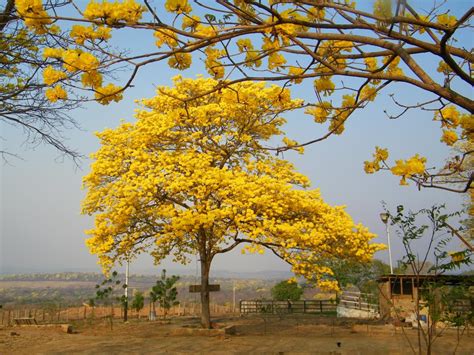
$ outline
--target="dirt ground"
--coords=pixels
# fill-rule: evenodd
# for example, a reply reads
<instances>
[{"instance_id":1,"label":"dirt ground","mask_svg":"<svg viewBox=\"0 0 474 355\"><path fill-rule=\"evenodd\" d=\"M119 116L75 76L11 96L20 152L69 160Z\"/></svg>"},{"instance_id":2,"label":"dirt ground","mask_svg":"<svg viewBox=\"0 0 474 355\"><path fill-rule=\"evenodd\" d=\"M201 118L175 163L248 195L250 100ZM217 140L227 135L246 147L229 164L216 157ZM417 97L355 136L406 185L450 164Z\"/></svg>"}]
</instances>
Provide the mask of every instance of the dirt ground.
<instances>
[{"instance_id":1,"label":"dirt ground","mask_svg":"<svg viewBox=\"0 0 474 355\"><path fill-rule=\"evenodd\" d=\"M406 337L416 346L416 330L405 328L405 336L401 328L378 323L356 324L352 321L321 317L268 318L254 317L228 317L214 320L216 327L235 326L236 335L200 336L195 335L181 336L172 335L173 329L198 327L198 318L176 318L165 324L161 322L135 321L125 324L118 320L114 321L113 330L109 329L111 324L104 320L87 321L73 324L74 334L68 334L62 331L59 327L10 327L0 328L0 354L69 354L73 353L100 354L197 353L207 354L209 353L222 354L234 353L247 354L251 353L300 354L413 354ZM456 331L448 329L434 343L434 354L453 354L457 341ZM465 331L457 349L457 354L474 354L474 344L473 329L469 334Z\"/></svg>"}]
</instances>

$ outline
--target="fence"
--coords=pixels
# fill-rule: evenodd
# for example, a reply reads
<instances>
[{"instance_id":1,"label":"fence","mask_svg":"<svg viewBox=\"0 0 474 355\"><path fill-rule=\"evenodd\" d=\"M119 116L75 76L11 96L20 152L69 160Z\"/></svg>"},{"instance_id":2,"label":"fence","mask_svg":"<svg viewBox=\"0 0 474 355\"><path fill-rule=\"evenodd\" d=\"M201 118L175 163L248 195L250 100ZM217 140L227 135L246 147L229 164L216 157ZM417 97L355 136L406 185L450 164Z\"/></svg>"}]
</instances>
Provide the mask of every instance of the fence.
<instances>
[{"instance_id":1,"label":"fence","mask_svg":"<svg viewBox=\"0 0 474 355\"><path fill-rule=\"evenodd\" d=\"M275 314L286 313L317 313L336 312L336 302L333 300L311 300L289 301L256 300L240 300L240 314L265 313Z\"/></svg>"},{"instance_id":2,"label":"fence","mask_svg":"<svg viewBox=\"0 0 474 355\"><path fill-rule=\"evenodd\" d=\"M379 312L379 306L377 301L374 295L365 293L357 292L343 291L339 302L339 306L342 307L352 309L368 311L373 312Z\"/></svg>"},{"instance_id":3,"label":"fence","mask_svg":"<svg viewBox=\"0 0 474 355\"><path fill-rule=\"evenodd\" d=\"M99 319L109 317L113 315L114 318L123 318L123 308L119 307L102 306L92 307L86 305L78 307L61 307L61 305L51 305L47 307L41 307L27 306L19 308L8 308L0 309L0 326L7 326L15 324L16 320L29 318L33 318L39 323L61 323L80 320L91 319ZM196 316L200 315L201 305L198 303L183 302L183 303L173 307L166 313L170 316ZM232 312L232 307L224 305L211 304L210 307L212 314L227 314ZM129 310L128 318L148 318L150 310L150 306L148 305L138 313L133 310ZM157 316L163 315L163 310L156 306L156 312Z\"/></svg>"}]
</instances>

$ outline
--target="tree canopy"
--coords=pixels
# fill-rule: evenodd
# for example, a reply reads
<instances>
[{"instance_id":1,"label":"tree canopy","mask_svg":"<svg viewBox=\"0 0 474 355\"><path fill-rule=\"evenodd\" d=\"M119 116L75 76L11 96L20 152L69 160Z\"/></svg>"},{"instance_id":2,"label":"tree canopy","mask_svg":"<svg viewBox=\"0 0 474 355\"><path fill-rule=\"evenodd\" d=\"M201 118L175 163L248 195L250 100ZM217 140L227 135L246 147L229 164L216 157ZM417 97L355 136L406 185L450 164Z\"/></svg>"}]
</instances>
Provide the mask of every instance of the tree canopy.
<instances>
[{"instance_id":1,"label":"tree canopy","mask_svg":"<svg viewBox=\"0 0 474 355\"><path fill-rule=\"evenodd\" d=\"M297 283L291 280L285 280L276 284L271 290L272 296L274 300L279 301L285 301L289 300L292 301L296 301L300 300L301 296L303 295L304 291Z\"/></svg>"},{"instance_id":2,"label":"tree canopy","mask_svg":"<svg viewBox=\"0 0 474 355\"><path fill-rule=\"evenodd\" d=\"M0 123L16 127L24 132L25 140L28 145L33 146L43 143L53 146L56 150L76 159L82 155L70 147L63 140L63 130L77 126L76 122L68 115L70 111L78 106L78 100L64 100L52 99L51 91L48 87L49 82L43 80L42 71L48 71L46 61L42 56L43 49L53 46L65 46L69 44L59 37L54 41L33 31L28 31L28 27L18 19L15 13L14 0L8 0L3 8L0 7ZM6 161L9 155L13 156L18 153L14 150L6 150L0 149L0 153ZM6 138L0 135L0 139Z\"/></svg>"},{"instance_id":3,"label":"tree canopy","mask_svg":"<svg viewBox=\"0 0 474 355\"><path fill-rule=\"evenodd\" d=\"M119 2L91 1L82 7L72 1L69 7L52 10L33 0L16 0L16 13L33 32L50 39L69 37L67 46L44 48L43 54L49 66L43 71L44 82L49 86L49 97L58 101L67 98L63 91L68 87L81 88L92 93L92 98L103 104L120 100L123 91L132 84L141 67L166 60L171 68L184 70L193 66L200 56L208 73L218 81L209 91L215 91L226 85L247 80L280 81L286 86L312 81L314 89L314 99L309 102L306 111L319 124L328 124L328 133L309 141L280 146L279 151L314 143L344 132L346 122L356 110L362 109L395 83L418 89L429 95L424 102L410 103L400 102L395 95L391 98L401 111L385 114L394 119L418 109L432 111L434 120L439 121L441 129L439 139L449 146L457 145L459 151L437 170L429 169L422 153L388 163L389 152L383 147L377 148L373 159L365 162L366 173L387 170L400 177L401 185L413 180L419 187L441 188L457 192L467 192L473 183L472 165L465 162L472 153L473 120L471 114L474 108L471 92L473 56L468 41L473 32L470 22L474 9L458 3L457 17L449 6L452 2L423 4L423 10L406 0L375 0L370 3L341 0L327 1L281 1L221 0L208 4L183 0L168 0L161 2L127 0ZM114 35L121 31L148 31L155 42L154 49L126 54L110 44ZM105 83L103 71L125 66L131 69L131 75L121 83Z\"/></svg>"},{"instance_id":4,"label":"tree canopy","mask_svg":"<svg viewBox=\"0 0 474 355\"><path fill-rule=\"evenodd\" d=\"M190 254L198 254L201 262L201 276L207 281L210 265L216 255L230 251L240 244L247 245L243 252L262 253L266 248L292 265L292 270L324 287L338 287L331 270L323 263L329 258L350 258L363 261L370 260L374 252L382 248L381 244L368 244L375 235L359 224L355 224L342 207L331 207L323 201L319 191L309 189L310 183L307 177L295 171L292 164L261 148L271 139L283 134L281 127L285 121L280 114L301 106L302 101L291 99L289 89L257 83L246 82L224 87L219 91L203 96L218 83L213 79L198 78L194 80L175 77L173 87L159 87L156 97L141 101L145 108L137 111L135 124L125 122L115 129L108 129L98 134L102 146L93 156L92 172L83 179L87 194L83 204L83 213L95 215L95 228L89 231L90 237L87 242L90 251L98 256L105 270L131 253L149 250L157 262L171 254L177 262L186 262Z\"/></svg>"}]
</instances>

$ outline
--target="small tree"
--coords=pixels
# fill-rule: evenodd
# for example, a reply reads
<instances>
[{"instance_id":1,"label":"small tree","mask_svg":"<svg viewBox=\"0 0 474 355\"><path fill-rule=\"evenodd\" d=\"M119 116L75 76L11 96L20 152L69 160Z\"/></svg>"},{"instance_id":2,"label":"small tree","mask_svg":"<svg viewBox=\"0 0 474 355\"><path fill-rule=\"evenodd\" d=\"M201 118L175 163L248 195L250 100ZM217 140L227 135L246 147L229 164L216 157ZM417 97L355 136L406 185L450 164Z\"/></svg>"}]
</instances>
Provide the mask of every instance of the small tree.
<instances>
[{"instance_id":1,"label":"small tree","mask_svg":"<svg viewBox=\"0 0 474 355\"><path fill-rule=\"evenodd\" d=\"M120 286L122 282L118 279L118 275L117 271L113 271L109 278L105 278L100 284L96 284L96 294L95 299L92 299L88 302L95 305L95 300L102 301L105 305L110 306L111 310L110 316L110 323L111 329L113 329L114 305L114 300L119 301L123 307L127 307L126 298L122 295L121 296L117 295L118 288L123 289L124 285Z\"/></svg>"},{"instance_id":2,"label":"small tree","mask_svg":"<svg viewBox=\"0 0 474 355\"><path fill-rule=\"evenodd\" d=\"M285 301L287 300L292 301L296 301L300 299L304 292L302 288L295 282L291 280L285 280L287 281L282 281L277 284L271 289L271 293L274 300L281 301Z\"/></svg>"},{"instance_id":3,"label":"small tree","mask_svg":"<svg viewBox=\"0 0 474 355\"><path fill-rule=\"evenodd\" d=\"M415 284L418 288L415 297L414 312L416 317L418 354L431 354L433 344L440 334L436 329L438 321L447 321L458 327L466 326L468 321L472 319L472 313L462 315L454 312L458 301L469 298L464 286L454 288L445 284L442 279L436 277L447 271L456 270L463 266L468 266L472 264L472 250L468 248L454 252L445 250L454 233L447 221L453 217L458 217L461 213L444 214L445 205L439 206L435 206L415 212L405 212L404 206L398 206L396 214L391 215L391 224L397 228L397 232L402 240L405 254L401 263L415 275ZM421 326L421 313L423 309L427 310L426 329ZM429 262L429 257L434 257L434 264L427 270L426 266ZM432 279L422 280L420 275L432 274ZM458 345L460 337L458 331Z\"/></svg>"},{"instance_id":4,"label":"small tree","mask_svg":"<svg viewBox=\"0 0 474 355\"><path fill-rule=\"evenodd\" d=\"M175 286L176 282L179 280L179 276L174 275L170 277L166 277L166 271L167 270L163 269L161 279L156 281L156 285L152 287L152 291L150 293L150 297L153 307L153 312L155 312L155 304L158 300L160 306L163 310L164 314L164 318L166 318L167 312L171 307L179 304L179 301L176 300L178 292Z\"/></svg>"},{"instance_id":5,"label":"small tree","mask_svg":"<svg viewBox=\"0 0 474 355\"><path fill-rule=\"evenodd\" d=\"M140 315L140 311L144 308L144 296L143 292L141 292L137 291L134 296L133 300L132 301L131 308L135 310L137 312L137 316L139 320Z\"/></svg>"},{"instance_id":6,"label":"small tree","mask_svg":"<svg viewBox=\"0 0 474 355\"><path fill-rule=\"evenodd\" d=\"M381 261L376 259L366 263L350 260L332 259L328 261L328 266L334 271L334 279L336 279L341 288L352 285L357 287L361 292L373 294L378 292L377 283L376 281L378 277L390 272L390 266Z\"/></svg>"}]
</instances>

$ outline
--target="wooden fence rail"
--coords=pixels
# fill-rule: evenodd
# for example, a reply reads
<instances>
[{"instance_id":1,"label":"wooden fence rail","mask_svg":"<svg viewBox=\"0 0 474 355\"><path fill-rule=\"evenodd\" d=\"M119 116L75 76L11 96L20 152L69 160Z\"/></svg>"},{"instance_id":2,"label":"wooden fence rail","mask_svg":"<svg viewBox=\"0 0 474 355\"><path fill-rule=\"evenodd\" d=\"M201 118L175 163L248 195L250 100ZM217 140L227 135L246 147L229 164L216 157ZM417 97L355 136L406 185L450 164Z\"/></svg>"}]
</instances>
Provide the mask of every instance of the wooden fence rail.
<instances>
[{"instance_id":1,"label":"wooden fence rail","mask_svg":"<svg viewBox=\"0 0 474 355\"><path fill-rule=\"evenodd\" d=\"M317 313L336 312L336 302L332 300L311 300L289 301L258 300L257 300L240 300L240 314L265 313L273 314L288 313Z\"/></svg>"},{"instance_id":2,"label":"wooden fence rail","mask_svg":"<svg viewBox=\"0 0 474 355\"><path fill-rule=\"evenodd\" d=\"M379 312L379 306L377 301L374 296L375 295L357 292L343 291L340 298L339 302L339 306L347 308L361 310L372 311Z\"/></svg>"}]
</instances>

